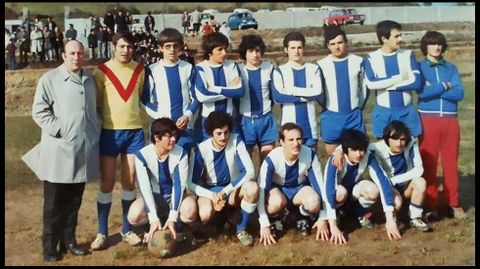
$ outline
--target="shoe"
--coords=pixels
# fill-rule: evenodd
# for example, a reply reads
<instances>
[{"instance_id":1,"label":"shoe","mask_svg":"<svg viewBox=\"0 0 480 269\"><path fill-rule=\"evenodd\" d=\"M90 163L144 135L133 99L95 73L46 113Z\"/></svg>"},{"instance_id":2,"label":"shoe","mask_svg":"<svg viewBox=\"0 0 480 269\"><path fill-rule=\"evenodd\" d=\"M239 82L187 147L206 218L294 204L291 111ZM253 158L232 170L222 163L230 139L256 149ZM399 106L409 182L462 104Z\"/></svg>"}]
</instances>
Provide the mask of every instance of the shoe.
<instances>
[{"instance_id":1,"label":"shoe","mask_svg":"<svg viewBox=\"0 0 480 269\"><path fill-rule=\"evenodd\" d=\"M44 254L43 257L44 261L47 262L55 262L61 259L60 258L58 255L50 254Z\"/></svg>"},{"instance_id":2,"label":"shoe","mask_svg":"<svg viewBox=\"0 0 480 269\"><path fill-rule=\"evenodd\" d=\"M132 246L135 246L140 244L141 242L142 244L142 239L137 235L131 231L130 231L125 234L121 234L122 236L122 241L126 242L127 243Z\"/></svg>"},{"instance_id":3,"label":"shoe","mask_svg":"<svg viewBox=\"0 0 480 269\"><path fill-rule=\"evenodd\" d=\"M433 211L428 211L424 213L424 219L426 219L428 221L439 221L440 219L440 218L439 214L437 210L431 210Z\"/></svg>"},{"instance_id":4,"label":"shoe","mask_svg":"<svg viewBox=\"0 0 480 269\"><path fill-rule=\"evenodd\" d=\"M297 230L304 236L308 236L310 233L310 225L309 225L307 220L305 219L301 219L297 221Z\"/></svg>"},{"instance_id":5,"label":"shoe","mask_svg":"<svg viewBox=\"0 0 480 269\"><path fill-rule=\"evenodd\" d=\"M367 213L363 216L358 218L360 226L363 228L369 229L373 229L375 228L375 224L371 221L372 213L368 212L370 213Z\"/></svg>"},{"instance_id":6,"label":"shoe","mask_svg":"<svg viewBox=\"0 0 480 269\"><path fill-rule=\"evenodd\" d=\"M90 246L92 250L101 250L106 248L107 247L106 240L106 236L102 234L98 233L95 239L91 244L91 246Z\"/></svg>"},{"instance_id":7,"label":"shoe","mask_svg":"<svg viewBox=\"0 0 480 269\"><path fill-rule=\"evenodd\" d=\"M270 226L271 231L274 238L278 238L283 235L284 230L283 223L282 224L281 220L275 220Z\"/></svg>"},{"instance_id":8,"label":"shoe","mask_svg":"<svg viewBox=\"0 0 480 269\"><path fill-rule=\"evenodd\" d=\"M420 218L410 219L410 225L418 230L423 232L427 232L431 231L431 227Z\"/></svg>"},{"instance_id":9,"label":"shoe","mask_svg":"<svg viewBox=\"0 0 480 269\"><path fill-rule=\"evenodd\" d=\"M467 217L466 213L465 213L463 208L461 207L450 207L449 210L451 212L451 216L456 219L466 219Z\"/></svg>"},{"instance_id":10,"label":"shoe","mask_svg":"<svg viewBox=\"0 0 480 269\"><path fill-rule=\"evenodd\" d=\"M247 246L252 246L254 242L253 237L245 230L241 230L237 235L237 237L242 245Z\"/></svg>"},{"instance_id":11,"label":"shoe","mask_svg":"<svg viewBox=\"0 0 480 269\"><path fill-rule=\"evenodd\" d=\"M68 244L67 248L70 253L75 256L84 256L88 254L88 251L85 250L78 247L76 243L71 243L69 244Z\"/></svg>"}]
</instances>

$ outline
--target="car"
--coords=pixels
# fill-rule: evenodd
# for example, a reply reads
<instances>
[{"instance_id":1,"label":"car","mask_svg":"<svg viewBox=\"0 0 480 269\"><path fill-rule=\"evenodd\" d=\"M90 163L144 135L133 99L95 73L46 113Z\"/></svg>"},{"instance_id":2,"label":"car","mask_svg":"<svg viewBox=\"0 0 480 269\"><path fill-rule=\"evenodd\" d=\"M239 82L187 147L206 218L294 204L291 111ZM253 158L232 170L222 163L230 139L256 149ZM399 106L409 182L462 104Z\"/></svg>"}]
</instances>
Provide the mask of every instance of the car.
<instances>
[{"instance_id":1,"label":"car","mask_svg":"<svg viewBox=\"0 0 480 269\"><path fill-rule=\"evenodd\" d=\"M133 17L133 20L132 31L140 32L140 30L145 31L145 26L143 21L139 18L137 18Z\"/></svg>"},{"instance_id":2,"label":"car","mask_svg":"<svg viewBox=\"0 0 480 269\"><path fill-rule=\"evenodd\" d=\"M233 12L234 13L241 13L246 12L251 13L253 12L248 9L242 8L236 8L238 9L234 9Z\"/></svg>"},{"instance_id":3,"label":"car","mask_svg":"<svg viewBox=\"0 0 480 269\"><path fill-rule=\"evenodd\" d=\"M260 9L255 12L257 13L268 13L272 12L268 9Z\"/></svg>"},{"instance_id":4,"label":"car","mask_svg":"<svg viewBox=\"0 0 480 269\"><path fill-rule=\"evenodd\" d=\"M201 12L203 13L209 13L210 14L215 13L219 13L219 11L215 9L206 9Z\"/></svg>"},{"instance_id":5,"label":"car","mask_svg":"<svg viewBox=\"0 0 480 269\"><path fill-rule=\"evenodd\" d=\"M324 19L324 25L342 25L358 23L363 26L365 19L365 15L363 14L358 14L356 10L352 8L339 8L331 11L328 17Z\"/></svg>"},{"instance_id":6,"label":"car","mask_svg":"<svg viewBox=\"0 0 480 269\"><path fill-rule=\"evenodd\" d=\"M243 12L241 13L232 13L228 18L227 23L230 29L233 30L238 30L251 28L256 29L258 29L258 23L255 18L253 18L251 14L247 12Z\"/></svg>"}]
</instances>

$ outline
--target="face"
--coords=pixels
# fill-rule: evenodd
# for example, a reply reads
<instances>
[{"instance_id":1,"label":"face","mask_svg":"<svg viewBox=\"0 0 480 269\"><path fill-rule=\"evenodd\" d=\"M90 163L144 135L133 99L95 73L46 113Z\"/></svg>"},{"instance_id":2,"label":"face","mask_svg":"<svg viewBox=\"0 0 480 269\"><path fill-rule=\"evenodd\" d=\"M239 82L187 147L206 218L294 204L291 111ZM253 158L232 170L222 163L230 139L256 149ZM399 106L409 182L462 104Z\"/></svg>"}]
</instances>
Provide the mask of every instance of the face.
<instances>
[{"instance_id":1,"label":"face","mask_svg":"<svg viewBox=\"0 0 480 269\"><path fill-rule=\"evenodd\" d=\"M402 34L400 30L396 29L392 29L390 34L390 38L388 39L387 39L384 37L382 37L383 45L386 49L392 52L396 51L400 48L402 40Z\"/></svg>"},{"instance_id":2,"label":"face","mask_svg":"<svg viewBox=\"0 0 480 269\"><path fill-rule=\"evenodd\" d=\"M163 52L164 60L168 62L173 63L177 61L178 55L180 52L180 46L175 42L166 42L161 46L159 47L161 52Z\"/></svg>"},{"instance_id":3,"label":"face","mask_svg":"<svg viewBox=\"0 0 480 269\"><path fill-rule=\"evenodd\" d=\"M227 54L226 48L225 46L221 46L219 47L215 47L209 55L209 62L213 64L223 64L226 58Z\"/></svg>"},{"instance_id":4,"label":"face","mask_svg":"<svg viewBox=\"0 0 480 269\"><path fill-rule=\"evenodd\" d=\"M217 128L213 130L213 134L212 138L214 147L218 148L219 149L225 147L229 139L230 133L228 126L225 126L221 128Z\"/></svg>"},{"instance_id":5,"label":"face","mask_svg":"<svg viewBox=\"0 0 480 269\"><path fill-rule=\"evenodd\" d=\"M348 148L347 159L348 157L349 162L354 163L352 164L356 164L358 163L363 159L365 152L364 150L353 150L352 148Z\"/></svg>"},{"instance_id":6,"label":"face","mask_svg":"<svg viewBox=\"0 0 480 269\"><path fill-rule=\"evenodd\" d=\"M297 63L301 63L303 62L303 58L304 48L301 41L289 41L288 46L288 47L284 49L285 51L288 55L289 61L292 61Z\"/></svg>"},{"instance_id":7,"label":"face","mask_svg":"<svg viewBox=\"0 0 480 269\"><path fill-rule=\"evenodd\" d=\"M404 150L406 146L407 139L406 137L402 135L399 139L396 139L392 138L393 132L390 134L389 141L389 145L390 151L394 154L398 154L404 151Z\"/></svg>"},{"instance_id":8,"label":"face","mask_svg":"<svg viewBox=\"0 0 480 269\"><path fill-rule=\"evenodd\" d=\"M66 66L68 70L75 72L79 72L82 67L84 62L84 58L85 56L83 47L76 41L71 41L66 44L65 48L65 52L62 53L62 57Z\"/></svg>"},{"instance_id":9,"label":"face","mask_svg":"<svg viewBox=\"0 0 480 269\"><path fill-rule=\"evenodd\" d=\"M247 66L248 65L259 66L261 63L261 55L262 57L261 51L259 47L257 47L253 49L247 49L245 57L246 57Z\"/></svg>"},{"instance_id":10,"label":"face","mask_svg":"<svg viewBox=\"0 0 480 269\"><path fill-rule=\"evenodd\" d=\"M347 52L347 44L344 39L343 35L338 35L338 36L328 42L327 46L330 51L330 52L334 58L343 58L346 56Z\"/></svg>"},{"instance_id":11,"label":"face","mask_svg":"<svg viewBox=\"0 0 480 269\"><path fill-rule=\"evenodd\" d=\"M124 38L118 40L116 45L114 46L115 58L119 63L125 64L131 61L133 55L134 49L134 48L133 44L128 43Z\"/></svg>"},{"instance_id":12,"label":"face","mask_svg":"<svg viewBox=\"0 0 480 269\"><path fill-rule=\"evenodd\" d=\"M159 136L155 136L155 147L165 150L170 151L175 147L177 140L177 139L176 135L172 135L172 134L167 133L160 137Z\"/></svg>"},{"instance_id":13,"label":"face","mask_svg":"<svg viewBox=\"0 0 480 269\"><path fill-rule=\"evenodd\" d=\"M440 57L442 53L442 45L438 44L434 44L432 45L427 45L427 55L431 57L436 58Z\"/></svg>"},{"instance_id":14,"label":"face","mask_svg":"<svg viewBox=\"0 0 480 269\"><path fill-rule=\"evenodd\" d=\"M285 130L283 134L284 135L284 139L279 141L281 144L286 152L294 156L297 156L300 152L303 141L300 130L295 129L291 129L293 130Z\"/></svg>"}]
</instances>

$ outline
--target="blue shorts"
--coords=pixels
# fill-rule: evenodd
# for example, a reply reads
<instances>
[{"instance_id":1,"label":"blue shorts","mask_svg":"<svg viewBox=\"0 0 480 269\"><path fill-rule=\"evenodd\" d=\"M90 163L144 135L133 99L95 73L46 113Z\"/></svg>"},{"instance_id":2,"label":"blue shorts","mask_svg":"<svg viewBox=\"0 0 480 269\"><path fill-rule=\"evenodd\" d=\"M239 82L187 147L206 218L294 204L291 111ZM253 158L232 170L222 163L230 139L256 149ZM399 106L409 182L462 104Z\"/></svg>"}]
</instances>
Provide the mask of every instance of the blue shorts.
<instances>
[{"instance_id":1,"label":"blue shorts","mask_svg":"<svg viewBox=\"0 0 480 269\"><path fill-rule=\"evenodd\" d=\"M320 117L321 119L321 136L323 140L326 144L335 144L340 143L340 139L343 132L348 129L354 129L365 133L366 131L361 110L357 108L352 111L348 113L340 113L327 110L321 113Z\"/></svg>"},{"instance_id":2,"label":"blue shorts","mask_svg":"<svg viewBox=\"0 0 480 269\"><path fill-rule=\"evenodd\" d=\"M304 145L309 147L313 145L317 145L318 141L318 139L306 138L304 138L303 142L303 146ZM316 146L315 149L316 151Z\"/></svg>"},{"instance_id":3,"label":"blue shorts","mask_svg":"<svg viewBox=\"0 0 480 269\"><path fill-rule=\"evenodd\" d=\"M278 188L284 193L288 201L293 201L293 199L300 189L306 186L308 186L309 185L305 183L297 186L291 187L282 186L274 184L273 183L273 187L277 187Z\"/></svg>"},{"instance_id":4,"label":"blue shorts","mask_svg":"<svg viewBox=\"0 0 480 269\"><path fill-rule=\"evenodd\" d=\"M278 140L278 130L273 113L270 112L264 115L251 117L241 116L239 124L240 128L241 135L244 141L246 146L249 150L253 148L256 144L262 146L274 143Z\"/></svg>"},{"instance_id":5,"label":"blue shorts","mask_svg":"<svg viewBox=\"0 0 480 269\"><path fill-rule=\"evenodd\" d=\"M120 153L125 154L132 154L138 151L144 147L144 136L143 129L121 130L116 130L102 129L101 133L100 144L100 154L115 157Z\"/></svg>"},{"instance_id":6,"label":"blue shorts","mask_svg":"<svg viewBox=\"0 0 480 269\"><path fill-rule=\"evenodd\" d=\"M159 216L168 216L170 210L171 202L171 193L164 194L154 193L153 194L154 198L156 206L157 206L157 212ZM147 211L146 208L146 204L145 207L145 211Z\"/></svg>"},{"instance_id":7,"label":"blue shorts","mask_svg":"<svg viewBox=\"0 0 480 269\"><path fill-rule=\"evenodd\" d=\"M390 122L394 120L398 120L404 122L410 130L412 136L418 136L422 134L422 127L419 114L415 107L411 105L401 108L388 108L377 105L375 105L372 111L371 117L373 133L376 138L380 138L383 137L383 130Z\"/></svg>"}]
</instances>

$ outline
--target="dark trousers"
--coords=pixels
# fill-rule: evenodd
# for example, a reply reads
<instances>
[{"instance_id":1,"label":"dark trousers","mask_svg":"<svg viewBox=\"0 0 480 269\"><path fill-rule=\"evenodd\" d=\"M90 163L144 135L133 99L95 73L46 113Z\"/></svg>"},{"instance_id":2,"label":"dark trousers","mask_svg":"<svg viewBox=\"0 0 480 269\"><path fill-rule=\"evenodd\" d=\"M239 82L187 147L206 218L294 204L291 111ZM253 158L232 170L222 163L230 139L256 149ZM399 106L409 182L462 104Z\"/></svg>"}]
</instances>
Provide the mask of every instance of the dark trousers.
<instances>
[{"instance_id":1,"label":"dark trousers","mask_svg":"<svg viewBox=\"0 0 480 269\"><path fill-rule=\"evenodd\" d=\"M85 183L69 184L52 183L45 181L44 186L43 224L43 229L42 242L44 255L55 255L57 252L57 246L60 242L60 246L75 243L75 233L77 224L78 212L80 208L85 185Z\"/></svg>"}]
</instances>

